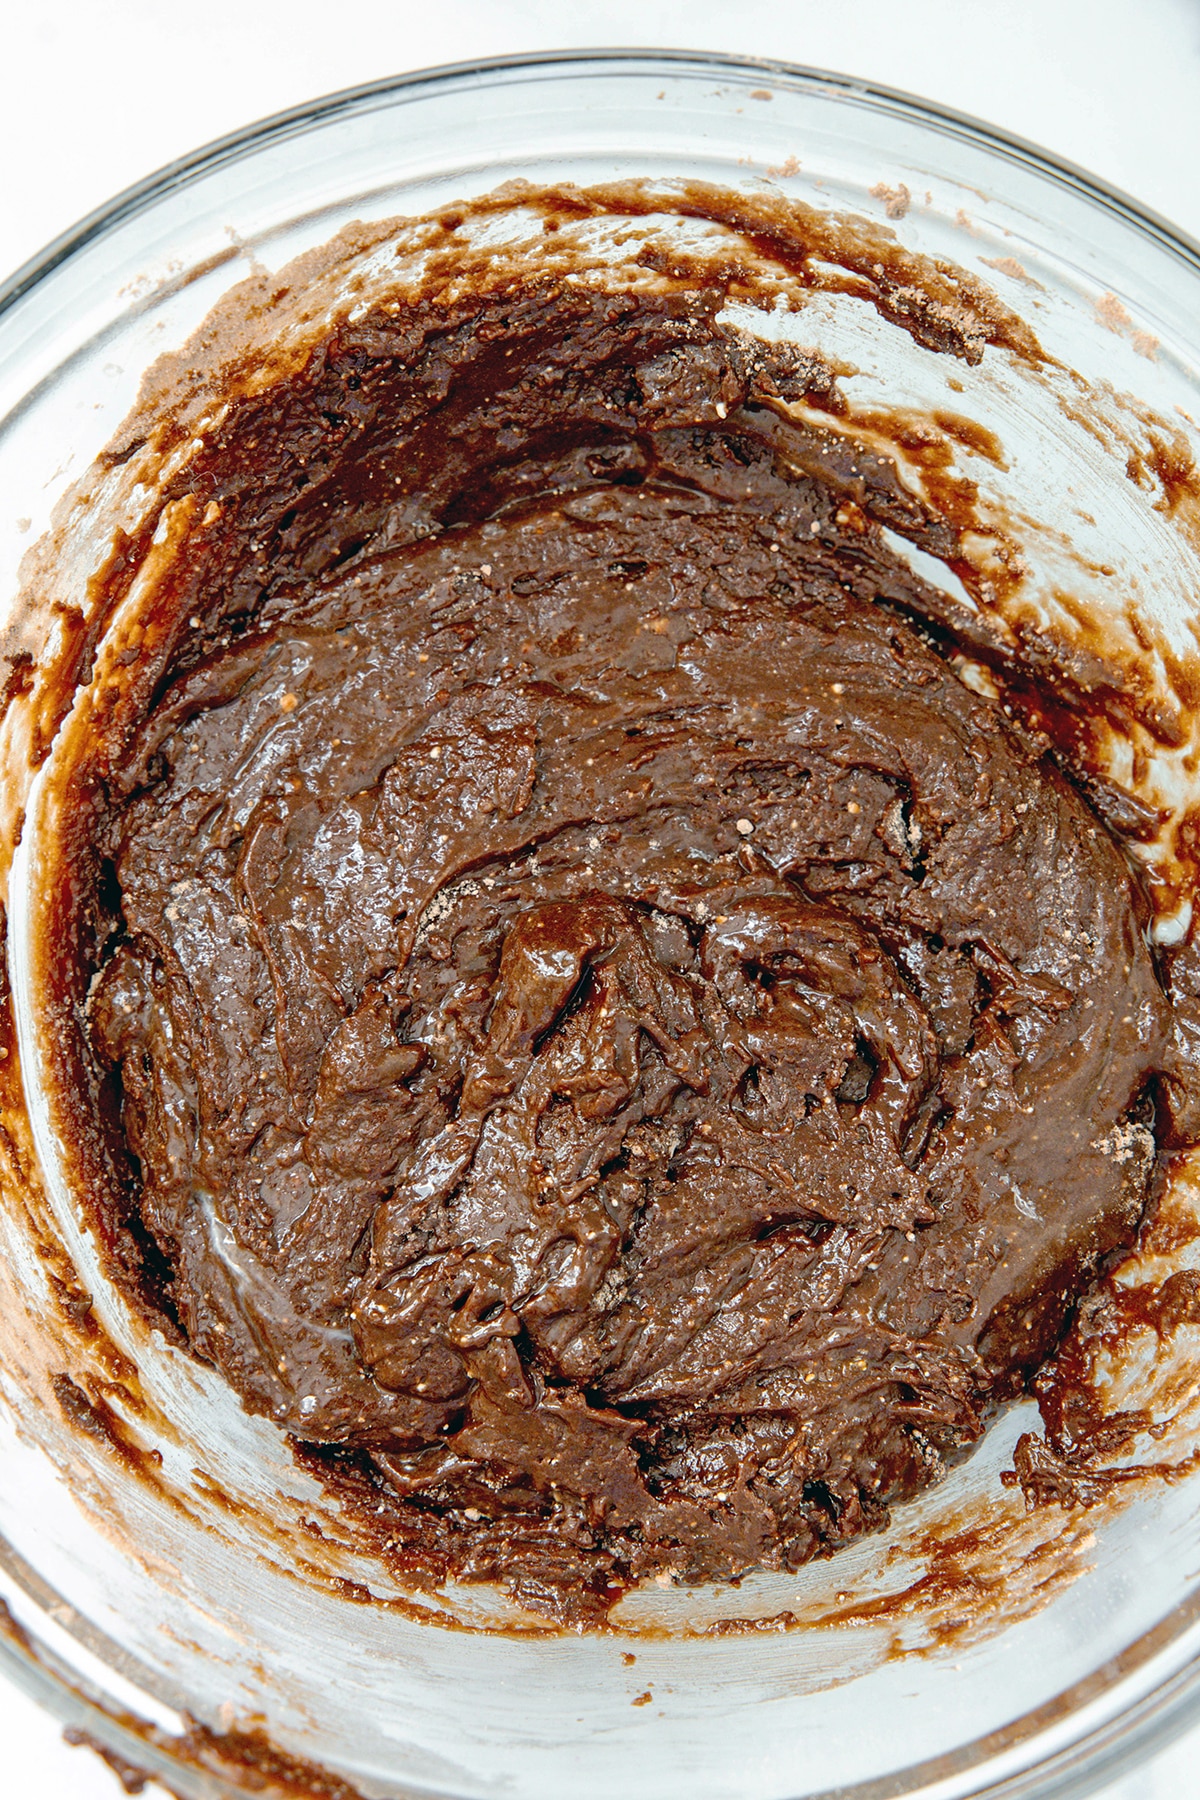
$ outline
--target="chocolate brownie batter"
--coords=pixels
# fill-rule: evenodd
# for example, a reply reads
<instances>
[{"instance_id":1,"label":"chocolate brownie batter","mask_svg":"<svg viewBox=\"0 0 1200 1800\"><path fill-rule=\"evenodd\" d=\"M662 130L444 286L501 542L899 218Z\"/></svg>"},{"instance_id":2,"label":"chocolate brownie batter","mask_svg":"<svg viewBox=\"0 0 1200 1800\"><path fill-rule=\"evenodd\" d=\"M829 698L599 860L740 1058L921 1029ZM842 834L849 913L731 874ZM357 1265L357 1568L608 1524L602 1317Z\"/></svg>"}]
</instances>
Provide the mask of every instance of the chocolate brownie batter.
<instances>
[{"instance_id":1,"label":"chocolate brownie batter","mask_svg":"<svg viewBox=\"0 0 1200 1800\"><path fill-rule=\"evenodd\" d=\"M301 373L236 406L191 479L210 544L188 603L193 620L132 741L107 746L102 805L88 827L97 859L86 1021L116 1191L108 1227L123 1279L243 1396L377 1498L392 1533L441 1574L498 1577L573 1616L655 1571L694 1581L799 1564L872 1528L980 1436L990 1409L1027 1386L1104 1258L1133 1241L1154 1180L1154 1082L1169 1060L1172 1014L1143 935L1145 908L1118 841L1040 740L956 673L954 643L928 623L928 590L886 546L881 523L936 534L887 466L839 457L788 421L787 396L829 397L828 370L721 324L716 299L532 284L525 290L381 311L337 329Z\"/></svg>"}]
</instances>

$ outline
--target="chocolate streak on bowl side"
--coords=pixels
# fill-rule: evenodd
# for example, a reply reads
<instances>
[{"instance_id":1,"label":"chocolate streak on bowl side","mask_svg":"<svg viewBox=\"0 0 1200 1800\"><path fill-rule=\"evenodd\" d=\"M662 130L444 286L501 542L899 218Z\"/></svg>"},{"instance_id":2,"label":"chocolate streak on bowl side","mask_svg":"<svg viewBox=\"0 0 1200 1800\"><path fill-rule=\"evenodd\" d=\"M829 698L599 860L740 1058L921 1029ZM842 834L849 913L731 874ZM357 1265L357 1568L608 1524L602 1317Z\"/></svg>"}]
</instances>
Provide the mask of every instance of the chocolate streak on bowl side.
<instances>
[{"instance_id":1,"label":"chocolate streak on bowl side","mask_svg":"<svg viewBox=\"0 0 1200 1800\"><path fill-rule=\"evenodd\" d=\"M360 1790L319 1766L290 1756L274 1745L262 1730L215 1733L192 1721L183 1735L166 1739L165 1734L132 1719L120 1720L123 1731L140 1736L156 1748L168 1744L174 1767L235 1782L265 1800L365 1800ZM140 1767L86 1731L70 1727L62 1734L70 1745L90 1749L107 1763L127 1793L140 1794L152 1783L181 1800L187 1797L163 1775Z\"/></svg>"},{"instance_id":2,"label":"chocolate streak on bowl side","mask_svg":"<svg viewBox=\"0 0 1200 1800\"><path fill-rule=\"evenodd\" d=\"M364 1800L359 1790L331 1772L280 1750L258 1729L216 1732L189 1718L181 1735L170 1735L146 1721L124 1714L111 1719L125 1745L140 1741L156 1750L168 1749L175 1769L185 1768L238 1783L267 1800ZM128 1794L140 1794L153 1781L165 1792L182 1797L166 1775L143 1767L84 1728L69 1726L62 1733L68 1745L90 1749L106 1763ZM7 1639L35 1664L40 1661L36 1645L0 1598L0 1638Z\"/></svg>"},{"instance_id":3,"label":"chocolate streak on bowl side","mask_svg":"<svg viewBox=\"0 0 1200 1800\"><path fill-rule=\"evenodd\" d=\"M60 837L49 852L60 1113L124 1289L289 1433L412 1582L486 1578L564 1624L588 1624L647 1575L699 1582L800 1565L873 1529L976 1442L997 1405L1028 1388L1098 1271L1132 1245L1154 1193L1160 1150L1196 1135L1191 951L1155 962L1143 930L1148 914L1099 786L1059 743L1012 646L931 589L886 547L884 527L953 560L957 526L914 498L888 459L790 417L793 402L840 414L836 375L816 357L742 334L717 315L754 283L735 259L697 288L682 251L639 290L613 294L551 274L506 275L456 238L466 207L445 218L424 287L343 317L296 369L231 384L231 404L163 497L185 534L102 704L58 773ZM989 342L1037 361L1029 332L978 290L843 222L801 251L808 214L696 191L688 203L799 273L859 292L927 347L976 362ZM638 211L630 190L518 196L550 234L567 212ZM954 671L963 646L1014 677L1009 705L971 691ZM147 544L117 547L102 600L111 617Z\"/></svg>"}]
</instances>

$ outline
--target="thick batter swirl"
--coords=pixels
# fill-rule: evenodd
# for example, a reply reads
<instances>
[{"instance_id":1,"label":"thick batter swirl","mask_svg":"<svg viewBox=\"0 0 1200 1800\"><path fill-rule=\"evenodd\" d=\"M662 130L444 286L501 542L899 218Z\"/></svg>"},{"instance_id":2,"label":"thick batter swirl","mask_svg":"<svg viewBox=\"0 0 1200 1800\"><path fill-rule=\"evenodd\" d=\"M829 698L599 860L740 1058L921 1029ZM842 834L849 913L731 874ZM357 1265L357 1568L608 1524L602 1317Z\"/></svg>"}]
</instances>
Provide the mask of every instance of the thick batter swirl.
<instances>
[{"instance_id":1,"label":"thick batter swirl","mask_svg":"<svg viewBox=\"0 0 1200 1800\"><path fill-rule=\"evenodd\" d=\"M796 357L755 348L697 308L542 293L432 319L347 327L300 380L233 421L208 498L232 549L197 606L241 592L241 613L183 658L115 768L103 834L113 924L87 1014L135 1237L189 1346L302 1441L358 1452L358 1473L454 1573L503 1576L529 1591L606 1594L664 1568L692 1581L799 1563L872 1527L980 1435L989 1408L1026 1385L1102 1259L1135 1236L1156 1154L1148 1093L1171 1028L1122 850L1067 777L994 701L971 690L921 623L919 588L872 521L901 503L884 481L856 505L790 453L777 397L801 380Z\"/></svg>"}]
</instances>

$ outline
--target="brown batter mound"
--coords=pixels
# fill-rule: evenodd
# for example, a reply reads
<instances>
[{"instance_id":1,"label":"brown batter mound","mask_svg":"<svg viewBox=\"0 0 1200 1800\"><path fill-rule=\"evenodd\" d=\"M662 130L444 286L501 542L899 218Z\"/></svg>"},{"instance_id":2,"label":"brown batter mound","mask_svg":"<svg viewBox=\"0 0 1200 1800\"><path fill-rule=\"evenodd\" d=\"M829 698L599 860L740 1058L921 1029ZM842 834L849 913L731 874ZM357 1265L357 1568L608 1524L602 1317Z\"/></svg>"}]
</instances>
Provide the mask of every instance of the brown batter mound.
<instances>
[{"instance_id":1,"label":"brown batter mound","mask_svg":"<svg viewBox=\"0 0 1200 1800\"><path fill-rule=\"evenodd\" d=\"M888 468L819 467L776 404L828 378L801 356L743 339L695 297L612 296L535 284L525 292L375 315L340 328L301 375L234 409L211 460L191 474L215 541L190 634L132 743L110 748L103 809L87 829L103 863L93 899L103 924L87 1018L121 1200L108 1225L125 1281L174 1320L192 1350L383 1509L388 1533L437 1574L499 1578L565 1617L581 1617L650 1572L696 1581L796 1565L875 1527L979 1437L996 1403L1025 1389L1103 1260L1135 1239L1156 1168L1155 1097L1174 1022L1142 930L1145 910L1117 840L1039 741L958 678L915 579L878 530L906 504Z\"/></svg>"}]
</instances>

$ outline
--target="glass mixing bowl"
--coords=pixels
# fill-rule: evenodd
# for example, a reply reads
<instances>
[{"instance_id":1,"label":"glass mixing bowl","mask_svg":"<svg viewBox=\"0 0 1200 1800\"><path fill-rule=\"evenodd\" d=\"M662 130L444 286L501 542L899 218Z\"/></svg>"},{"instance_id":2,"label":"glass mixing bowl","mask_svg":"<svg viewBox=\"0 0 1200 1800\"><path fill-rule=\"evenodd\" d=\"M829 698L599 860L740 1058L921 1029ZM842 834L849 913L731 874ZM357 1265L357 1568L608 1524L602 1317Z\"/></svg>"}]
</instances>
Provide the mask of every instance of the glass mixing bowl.
<instances>
[{"instance_id":1,"label":"glass mixing bowl","mask_svg":"<svg viewBox=\"0 0 1200 1800\"><path fill-rule=\"evenodd\" d=\"M10 875L9 959L32 1138L1 1145L0 1318L0 1590L6 1605L0 1664L63 1719L189 1797L308 1791L301 1763L322 1764L364 1796L594 1796L864 1800L1083 1795L1138 1761L1200 1714L1200 1474L1145 1490L1090 1520L1052 1513L1025 1542L1025 1558L991 1583L1024 1595L1005 1623L974 1632L965 1575L934 1630L918 1606L837 1611L835 1598L916 1591L922 1528L966 1558L971 1496L997 1483L1030 1409L1014 1408L946 1487L900 1511L892 1534L795 1577L754 1578L734 1594L635 1599L622 1634L564 1637L469 1629L505 1621L501 1605L468 1592L428 1600L432 1620L390 1604L388 1578L339 1537L333 1503L293 1463L275 1427L243 1416L214 1376L148 1334L111 1293L66 1189L41 1091L28 931L36 906L37 799L9 741L6 831L23 837ZM0 605L13 645L52 646L54 621L15 618L21 559L128 411L154 357L182 344L237 281L323 243L347 222L423 213L510 181L703 180L867 215L915 251L981 273L1034 327L1067 375L1055 391L1026 384L998 351L956 374L956 407L998 433L1007 455L969 472L1014 521L1048 596L1065 586L1101 629L1118 633L1129 593L1157 631L1195 651L1200 537L1160 458L1130 459L1137 432L1194 446L1200 407L1200 252L1170 227L1078 171L972 121L880 88L815 71L707 55L637 52L542 56L417 74L320 100L213 145L121 196L14 276L0 294ZM114 1345L157 1371L165 1417L152 1483L76 1414L31 1399L61 1361L49 1300L54 1250L69 1254ZM822 298L800 314L803 339L855 366L848 391L918 408L945 402L946 369L864 306ZM306 1574L261 1525L262 1507L323 1522L323 1548ZM81 594L104 546L83 524L58 570ZM239 1776L235 1750L259 1729L280 1749L272 1776ZM772 1619L786 1605L809 1627L724 1634L704 1629L723 1614ZM140 1427L116 1369L109 1399L134 1437Z\"/></svg>"}]
</instances>

